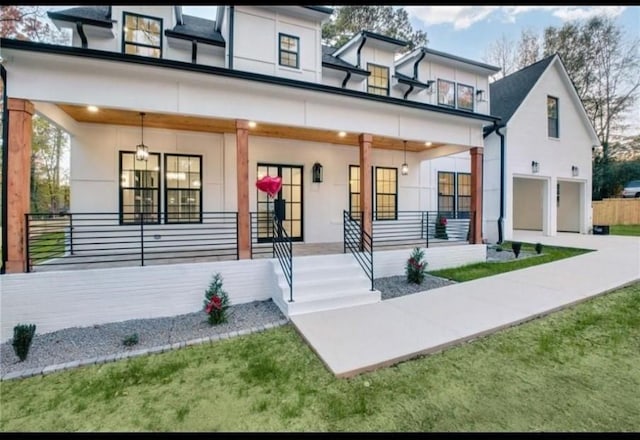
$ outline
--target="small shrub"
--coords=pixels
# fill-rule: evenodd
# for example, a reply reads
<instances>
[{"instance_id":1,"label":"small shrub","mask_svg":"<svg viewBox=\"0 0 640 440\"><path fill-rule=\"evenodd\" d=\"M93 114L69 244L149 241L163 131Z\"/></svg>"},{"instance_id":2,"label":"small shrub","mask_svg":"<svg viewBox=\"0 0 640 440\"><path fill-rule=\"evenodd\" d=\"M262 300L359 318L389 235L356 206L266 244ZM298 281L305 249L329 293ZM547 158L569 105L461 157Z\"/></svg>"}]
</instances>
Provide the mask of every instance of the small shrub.
<instances>
[{"instance_id":1,"label":"small shrub","mask_svg":"<svg viewBox=\"0 0 640 440\"><path fill-rule=\"evenodd\" d=\"M227 293L222 289L223 280L220 273L216 273L205 292L204 308L206 313L208 314L208 321L210 325L215 325L227 322L227 318L226 311L230 305L230 301Z\"/></svg>"},{"instance_id":2,"label":"small shrub","mask_svg":"<svg viewBox=\"0 0 640 440\"><path fill-rule=\"evenodd\" d=\"M425 261L423 261L424 255L424 251L418 247L414 248L410 257L407 261L405 267L405 272L407 277L407 281L411 283L420 284L423 282L425 276L426 268L428 263Z\"/></svg>"},{"instance_id":3,"label":"small shrub","mask_svg":"<svg viewBox=\"0 0 640 440\"><path fill-rule=\"evenodd\" d=\"M129 347L138 344L139 340L139 337L137 333L133 333L133 334L127 336L122 340L123 345Z\"/></svg>"},{"instance_id":4,"label":"small shrub","mask_svg":"<svg viewBox=\"0 0 640 440\"><path fill-rule=\"evenodd\" d=\"M541 243L539 243L539 242L535 244L535 250L537 254L541 254L542 250L543 247Z\"/></svg>"},{"instance_id":5,"label":"small shrub","mask_svg":"<svg viewBox=\"0 0 640 440\"><path fill-rule=\"evenodd\" d=\"M498 246L495 248L496 252L502 252L503 250L502 246Z\"/></svg>"},{"instance_id":6,"label":"small shrub","mask_svg":"<svg viewBox=\"0 0 640 440\"><path fill-rule=\"evenodd\" d=\"M448 235L446 231L447 219L445 216L439 215L436 221L435 226L435 238L448 240Z\"/></svg>"},{"instance_id":7,"label":"small shrub","mask_svg":"<svg viewBox=\"0 0 640 440\"><path fill-rule=\"evenodd\" d=\"M522 243L520 242L512 242L512 249L516 258L518 258L519 255L521 250Z\"/></svg>"},{"instance_id":8,"label":"small shrub","mask_svg":"<svg viewBox=\"0 0 640 440\"><path fill-rule=\"evenodd\" d=\"M14 335L12 343L15 353L21 361L24 361L27 357L33 337L35 333L36 329L36 324L19 324L14 327Z\"/></svg>"}]
</instances>

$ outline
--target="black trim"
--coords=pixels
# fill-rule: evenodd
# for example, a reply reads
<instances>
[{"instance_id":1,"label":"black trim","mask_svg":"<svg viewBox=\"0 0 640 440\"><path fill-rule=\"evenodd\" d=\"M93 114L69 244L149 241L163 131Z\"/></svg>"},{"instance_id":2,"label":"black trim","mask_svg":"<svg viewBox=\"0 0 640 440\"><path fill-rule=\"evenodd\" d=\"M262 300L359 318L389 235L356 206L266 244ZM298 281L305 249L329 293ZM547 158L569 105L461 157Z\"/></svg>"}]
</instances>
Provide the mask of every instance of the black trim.
<instances>
[{"instance_id":1,"label":"black trim","mask_svg":"<svg viewBox=\"0 0 640 440\"><path fill-rule=\"evenodd\" d=\"M174 8L176 19L176 24L179 25L183 25L184 23L182 13L182 7L180 6L174 6Z\"/></svg>"},{"instance_id":2,"label":"black trim","mask_svg":"<svg viewBox=\"0 0 640 440\"><path fill-rule=\"evenodd\" d=\"M229 52L228 57L229 55L228 69L233 70L234 46L234 23L235 7L230 5L229 10Z\"/></svg>"},{"instance_id":3,"label":"black trim","mask_svg":"<svg viewBox=\"0 0 640 440\"><path fill-rule=\"evenodd\" d=\"M422 50L427 53L430 54L442 57L472 65L496 72L499 72L501 69L498 67L493 66L475 61L450 54L423 47Z\"/></svg>"},{"instance_id":4,"label":"black trim","mask_svg":"<svg viewBox=\"0 0 640 440\"><path fill-rule=\"evenodd\" d=\"M455 100L456 108L461 109L459 110L472 111L472 113L475 109L475 87L466 84L460 83L456 83L455 90ZM471 88L472 91L471 96L472 101L471 106L471 108L460 107L459 102L459 98L460 94L458 92L459 87L462 87L460 86L464 87Z\"/></svg>"},{"instance_id":5,"label":"black trim","mask_svg":"<svg viewBox=\"0 0 640 440\"><path fill-rule=\"evenodd\" d=\"M57 20L76 23L76 22L80 21L84 24L99 27L108 28L113 29L113 20L107 20L103 21L89 18L71 15L66 14L62 12L54 12L50 11L46 13L51 20Z\"/></svg>"},{"instance_id":6,"label":"black trim","mask_svg":"<svg viewBox=\"0 0 640 440\"><path fill-rule=\"evenodd\" d=\"M5 49L13 49L44 53L91 58L108 61L116 61L202 73L219 75L225 77L247 80L320 92L362 99L440 113L467 118L493 122L499 121L500 117L479 113L475 113L424 103L387 96L370 94L365 92L315 83L219 67L201 65L166 59L161 59L97 50L8 39L2 38L0 44Z\"/></svg>"},{"instance_id":7,"label":"black trim","mask_svg":"<svg viewBox=\"0 0 640 440\"><path fill-rule=\"evenodd\" d=\"M7 200L8 190L7 185L8 179L7 175L8 171L8 152L9 148L8 143L8 123L7 86L7 78L5 66L0 65L0 76L3 85L2 132L2 205L1 209L2 221L2 263L0 269L0 274L5 274L5 264L8 258L7 247L7 239L8 235L7 226L8 213L7 208Z\"/></svg>"},{"instance_id":8,"label":"black trim","mask_svg":"<svg viewBox=\"0 0 640 440\"><path fill-rule=\"evenodd\" d=\"M364 30L360 32L363 37L368 37L382 41L388 43L403 47L409 46L409 43L405 41L386 36L386 35L379 34Z\"/></svg>"},{"instance_id":9,"label":"black trim","mask_svg":"<svg viewBox=\"0 0 640 440\"><path fill-rule=\"evenodd\" d=\"M456 208L456 187L457 185L456 172L452 171L438 171L437 178L437 205L438 217L440 214L440 212L448 213L450 212L452 216L455 216ZM440 190L440 176L445 174L452 175L453 194L442 194ZM451 197L452 201L451 211L443 211L441 208L440 197Z\"/></svg>"},{"instance_id":10,"label":"black trim","mask_svg":"<svg viewBox=\"0 0 640 440\"><path fill-rule=\"evenodd\" d=\"M418 58L414 64L413 69L413 79L417 81L418 81L419 65L419 64L426 55L426 51L423 49L421 49L421 54Z\"/></svg>"},{"instance_id":11,"label":"black trim","mask_svg":"<svg viewBox=\"0 0 640 440\"><path fill-rule=\"evenodd\" d=\"M192 42L192 63L194 63L194 65L197 61L197 44L198 40L194 39Z\"/></svg>"},{"instance_id":12,"label":"black trim","mask_svg":"<svg viewBox=\"0 0 640 440\"><path fill-rule=\"evenodd\" d=\"M559 98L551 95L547 95L547 134L549 138L556 139L560 139L559 132L559 114L560 116L559 107ZM548 111L548 103L549 99L555 100L556 114L555 118L550 118ZM549 121L553 120L555 119L555 131L556 136L552 136L549 132Z\"/></svg>"},{"instance_id":13,"label":"black trim","mask_svg":"<svg viewBox=\"0 0 640 440\"><path fill-rule=\"evenodd\" d=\"M82 21L77 21L76 24L76 29L79 35L81 40L82 48L88 48L88 41L85 33L83 28L83 24Z\"/></svg>"},{"instance_id":14,"label":"black trim","mask_svg":"<svg viewBox=\"0 0 640 440\"><path fill-rule=\"evenodd\" d=\"M505 135L499 131L501 128L505 128L507 125L496 125L496 133L501 137L500 146L500 215L498 221L498 243L502 243L503 239L503 232L504 210L504 189L505 167L505 163L504 159L505 153Z\"/></svg>"},{"instance_id":15,"label":"black trim","mask_svg":"<svg viewBox=\"0 0 640 440\"><path fill-rule=\"evenodd\" d=\"M184 33L169 29L168 29L163 32L166 37L192 41L196 40L198 42L220 47L225 47L225 43L217 40L207 38L199 37L195 37L192 35Z\"/></svg>"},{"instance_id":16,"label":"black trim","mask_svg":"<svg viewBox=\"0 0 640 440\"><path fill-rule=\"evenodd\" d=\"M279 32L278 35L278 65L285 67L299 69L300 67L300 38L293 35ZM296 40L296 51L286 50L282 48L282 37L284 37ZM283 52L287 54L295 54L296 60L295 66L290 65L286 64L282 64L282 54Z\"/></svg>"},{"instance_id":17,"label":"black trim","mask_svg":"<svg viewBox=\"0 0 640 440\"><path fill-rule=\"evenodd\" d=\"M429 88L429 84L414 79L406 76L400 73L397 73L393 75L398 81L400 83L408 85L415 87L424 88Z\"/></svg>"},{"instance_id":18,"label":"black trim","mask_svg":"<svg viewBox=\"0 0 640 440\"><path fill-rule=\"evenodd\" d=\"M414 87L413 83L412 85L411 83L410 86L403 96L403 99L407 99L409 94L413 91Z\"/></svg>"},{"instance_id":19,"label":"black trim","mask_svg":"<svg viewBox=\"0 0 640 440\"><path fill-rule=\"evenodd\" d=\"M149 156L153 155L158 157L158 167L160 168L158 171L158 187L157 192L158 196L157 211L157 222L124 222L123 203L122 197L123 195L123 189L135 189L135 187L122 188L122 158L123 154L133 154L135 163L135 151L119 150L119 166L118 181L119 203L119 225L139 225L140 223L149 224L161 224L161 209L162 183L163 179L162 178L163 172L160 153L149 153ZM144 216L143 214L142 220L144 220Z\"/></svg>"},{"instance_id":20,"label":"black trim","mask_svg":"<svg viewBox=\"0 0 640 440\"><path fill-rule=\"evenodd\" d=\"M367 80L367 93L371 93L368 88L373 88L379 90L386 90L386 95L381 95L384 96L389 96L390 94L390 70L388 66L381 65L372 63L367 63L367 70L371 72L369 69L370 66L375 67L386 69L387 75L387 81L386 88L384 88L377 86L373 86L369 84L369 79L371 78L370 76Z\"/></svg>"},{"instance_id":21,"label":"black trim","mask_svg":"<svg viewBox=\"0 0 640 440\"><path fill-rule=\"evenodd\" d=\"M350 163L349 167L348 182L348 205L349 211L348 211L351 217L353 218L352 214L353 212L352 199L352 195L355 194L360 194L360 190L359 188L357 192L352 192L351 189L351 173L353 168L361 169L359 165L351 165ZM359 173L358 180L359 182L360 180L360 175Z\"/></svg>"},{"instance_id":22,"label":"black trim","mask_svg":"<svg viewBox=\"0 0 640 440\"><path fill-rule=\"evenodd\" d=\"M126 45L130 45L140 47L145 47L153 49L159 49L160 51L159 57L156 59L162 59L163 55L163 19L158 17L149 16L147 15L134 13L126 11L123 11L122 20L122 26L121 49L122 54L126 54ZM147 45L143 43L131 42L126 41L125 36L126 16L129 16L141 18L158 21L160 22L159 37L160 42L160 46ZM148 58L156 58L152 57L143 55L138 55L132 56L142 56Z\"/></svg>"},{"instance_id":23,"label":"black trim","mask_svg":"<svg viewBox=\"0 0 640 440\"><path fill-rule=\"evenodd\" d=\"M325 67L344 71L353 73L364 76L369 76L370 72L367 71L356 67L353 67L337 64L326 62L322 62L322 66Z\"/></svg>"},{"instance_id":24,"label":"black trim","mask_svg":"<svg viewBox=\"0 0 640 440\"><path fill-rule=\"evenodd\" d=\"M377 166L373 167L372 186L373 201L372 208L375 213L375 221L383 221L398 220L398 167L391 167ZM377 173L378 169L383 170L391 170L395 171L395 193L379 193L377 188L378 186L378 177ZM394 206L394 218L378 218L379 211L377 204L377 198L378 194L387 195L393 195L395 199ZM387 213L390 211L381 211Z\"/></svg>"},{"instance_id":25,"label":"black trim","mask_svg":"<svg viewBox=\"0 0 640 440\"><path fill-rule=\"evenodd\" d=\"M368 38L364 37L361 42L357 50L357 62L356 67L359 68L361 67L361 51L367 39Z\"/></svg>"},{"instance_id":26,"label":"black trim","mask_svg":"<svg viewBox=\"0 0 640 440\"><path fill-rule=\"evenodd\" d=\"M326 7L318 6L301 6L304 8L323 13L328 15L332 15L334 11L334 9Z\"/></svg>"},{"instance_id":27,"label":"black trim","mask_svg":"<svg viewBox=\"0 0 640 440\"><path fill-rule=\"evenodd\" d=\"M346 85L351 77L351 71L347 71L347 73L342 83L341 87L344 88L346 87Z\"/></svg>"},{"instance_id":28,"label":"black trim","mask_svg":"<svg viewBox=\"0 0 640 440\"><path fill-rule=\"evenodd\" d=\"M455 81L446 80L438 78L437 83L437 104L440 106L448 108L455 109L456 107L456 101L457 97L456 90L456 85ZM441 82L446 83L450 83L453 87L454 94L453 99L453 103L452 105L443 103L440 102L440 90L439 83Z\"/></svg>"},{"instance_id":29,"label":"black trim","mask_svg":"<svg viewBox=\"0 0 640 440\"><path fill-rule=\"evenodd\" d=\"M163 164L161 180L164 184L162 186L162 190L164 201L164 224L194 224L203 223L203 190L202 192L203 184L203 155L193 154L171 153L165 153L163 159ZM199 163L200 187L196 189L190 187L188 188L168 188L166 175L168 171L167 164L167 159L169 156L176 157L188 157L190 158L195 157L199 158ZM168 191L193 191L197 190L199 193L199 221L169 221L168 200Z\"/></svg>"}]
</instances>

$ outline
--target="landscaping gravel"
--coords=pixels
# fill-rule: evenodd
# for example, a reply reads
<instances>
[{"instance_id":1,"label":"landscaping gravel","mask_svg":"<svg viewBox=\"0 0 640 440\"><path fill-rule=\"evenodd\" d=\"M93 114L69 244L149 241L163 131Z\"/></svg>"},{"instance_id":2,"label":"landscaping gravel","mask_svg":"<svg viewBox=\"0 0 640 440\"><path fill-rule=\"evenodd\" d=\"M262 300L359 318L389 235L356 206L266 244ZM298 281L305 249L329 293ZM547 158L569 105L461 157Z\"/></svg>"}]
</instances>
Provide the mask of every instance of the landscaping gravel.
<instances>
[{"instance_id":1,"label":"landscaping gravel","mask_svg":"<svg viewBox=\"0 0 640 440\"><path fill-rule=\"evenodd\" d=\"M202 311L165 318L141 319L97 325L90 327L77 327L41 334L36 333L26 360L21 363L15 354L10 340L0 345L0 374L3 378L24 377L63 369L78 365L110 361L139 354L158 351L164 351L182 346L254 332L286 323L287 319L271 300L267 300L229 306L227 323L214 326L208 325L206 312ZM453 284L453 281L426 274L422 284L407 283L406 276L394 276L375 279L375 285L385 300ZM487 246L487 260L496 262L514 260L515 256L511 250L496 251L494 246ZM134 334L138 335L138 343L130 347L123 346L123 339ZM536 256L538 254L522 251L518 259Z\"/></svg>"}]
</instances>

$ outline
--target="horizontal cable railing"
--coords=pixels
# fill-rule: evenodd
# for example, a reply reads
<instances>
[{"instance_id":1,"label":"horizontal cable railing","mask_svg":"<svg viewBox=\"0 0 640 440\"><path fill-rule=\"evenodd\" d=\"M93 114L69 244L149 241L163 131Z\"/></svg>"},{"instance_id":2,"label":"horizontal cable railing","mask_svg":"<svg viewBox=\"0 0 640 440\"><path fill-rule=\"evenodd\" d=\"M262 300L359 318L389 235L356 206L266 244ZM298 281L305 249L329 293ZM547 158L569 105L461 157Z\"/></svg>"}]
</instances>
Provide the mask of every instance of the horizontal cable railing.
<instances>
[{"instance_id":1,"label":"horizontal cable railing","mask_svg":"<svg viewBox=\"0 0 640 440\"><path fill-rule=\"evenodd\" d=\"M272 224L273 220L273 212L260 211L262 212L251 212L250 217L251 239L250 238L251 254L251 258L275 258L272 242L273 232L273 228Z\"/></svg>"},{"instance_id":2,"label":"horizontal cable railing","mask_svg":"<svg viewBox=\"0 0 640 440\"><path fill-rule=\"evenodd\" d=\"M26 260L27 272L38 266L70 266L86 265L90 267L116 265L141 265L176 262L187 259L198 261L214 261L238 259L238 217L236 212L203 212L194 223L154 223L158 218L165 219L164 212L158 217L156 213L142 215L146 222L129 223L118 213L68 213L56 215L32 213L26 215Z\"/></svg>"},{"instance_id":3,"label":"horizontal cable railing","mask_svg":"<svg viewBox=\"0 0 640 440\"><path fill-rule=\"evenodd\" d=\"M344 254L348 251L353 255L371 282L371 290L374 291L373 245L373 239L362 227L363 212L359 213L343 211L343 228Z\"/></svg>"}]
</instances>

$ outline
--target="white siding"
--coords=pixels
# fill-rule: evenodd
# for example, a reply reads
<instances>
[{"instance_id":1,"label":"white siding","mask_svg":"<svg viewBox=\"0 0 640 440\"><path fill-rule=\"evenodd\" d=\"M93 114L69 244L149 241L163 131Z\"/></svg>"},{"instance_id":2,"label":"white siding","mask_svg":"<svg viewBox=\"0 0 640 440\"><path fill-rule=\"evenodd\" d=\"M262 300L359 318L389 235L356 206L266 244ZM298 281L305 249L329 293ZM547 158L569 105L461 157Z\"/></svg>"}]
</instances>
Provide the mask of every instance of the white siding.
<instances>
[{"instance_id":1,"label":"white siding","mask_svg":"<svg viewBox=\"0 0 640 440\"><path fill-rule=\"evenodd\" d=\"M487 239L488 243L495 243L499 240L498 227L498 222L500 215L500 193L501 189L500 174L501 163L500 152L500 137L495 133L485 138L483 162L483 237ZM502 134L507 130L501 129Z\"/></svg>"}]
</instances>

